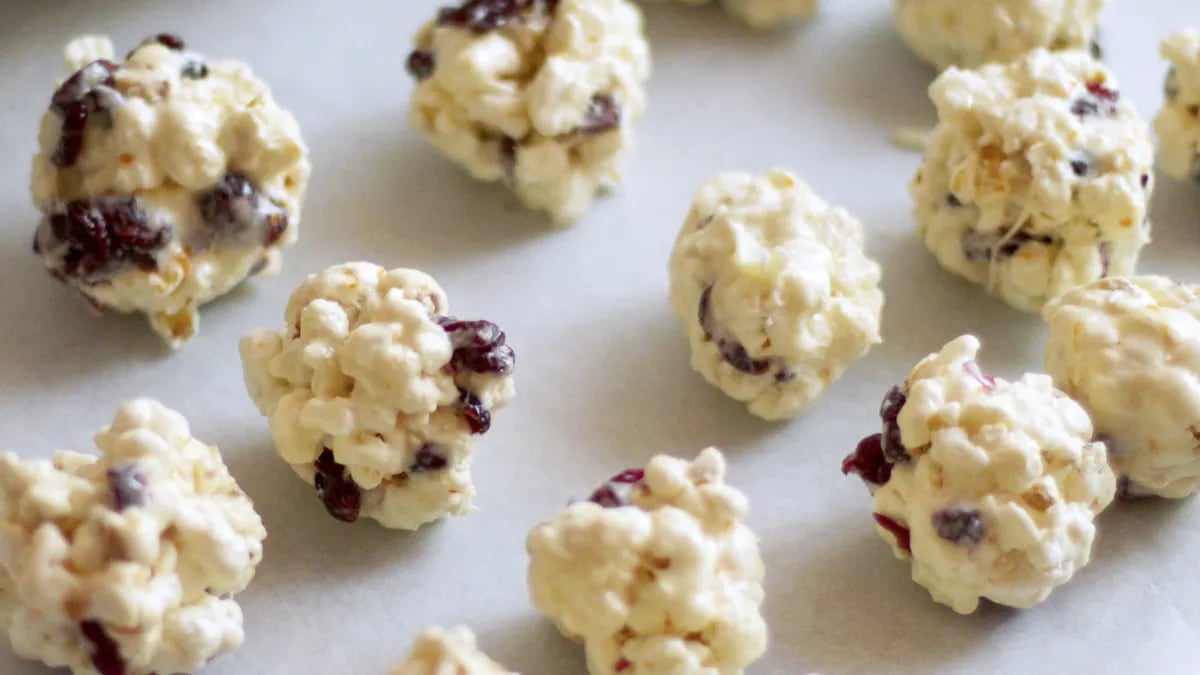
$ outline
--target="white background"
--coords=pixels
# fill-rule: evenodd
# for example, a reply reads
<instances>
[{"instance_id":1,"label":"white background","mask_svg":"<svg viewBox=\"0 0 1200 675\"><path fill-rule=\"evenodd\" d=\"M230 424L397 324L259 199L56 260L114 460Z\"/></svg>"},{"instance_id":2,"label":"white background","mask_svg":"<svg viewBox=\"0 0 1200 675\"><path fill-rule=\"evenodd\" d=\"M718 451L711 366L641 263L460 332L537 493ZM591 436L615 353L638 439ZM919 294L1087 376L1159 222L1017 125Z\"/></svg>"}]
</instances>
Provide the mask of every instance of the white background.
<instances>
[{"instance_id":1,"label":"white background","mask_svg":"<svg viewBox=\"0 0 1200 675\"><path fill-rule=\"evenodd\" d=\"M860 437L878 429L878 400L920 357L965 331L983 337L985 366L1008 377L1039 367L1045 332L1035 316L1017 313L941 271L914 237L906 184L920 157L888 145L895 125L931 125L934 115L923 90L934 75L907 52L894 34L885 0L831 0L812 24L773 34L752 33L713 10L655 6L646 12L655 61L648 111L624 188L570 230L551 230L543 217L520 210L502 188L474 183L408 128L405 111L412 83L402 68L412 33L439 6L437 0L345 1L72 2L0 0L0 448L45 457L57 448L91 449L90 436L127 397L152 395L187 414L199 439L219 445L235 476L255 501L270 534L256 581L239 598L246 615L246 643L205 670L216 675L271 673L378 675L403 658L414 635L427 624L469 623L492 656L527 675L583 675L581 650L562 639L527 603L523 538L530 527L615 472L663 452L690 456L709 444L726 449L733 481L751 496L750 525L762 539L772 649L751 673L789 675L800 673L1195 673L1200 666L1200 504L1119 504L1102 516L1092 565L1035 610L1017 611L989 606L966 618L934 604L874 532L866 489L839 473L839 462ZM139 317L93 319L29 252L36 215L26 190L39 119L62 72L60 45L79 32L110 33L120 53L164 29L176 32L201 53L248 59L302 124L315 167L298 245L286 255L282 278L258 281L205 310L199 338L169 354ZM518 352L518 397L477 448L478 513L409 533L335 522L272 451L267 428L243 390L236 342L251 327L280 325L286 297L304 275L331 264L358 259L426 270L447 288L456 314L499 322ZM762 170L775 164L795 170L829 201L846 206L866 223L869 251L885 268L884 344L851 370L809 415L786 424L762 423L689 371L685 341L667 307L666 259L698 184L720 169ZM1102 43L1127 95L1149 119L1160 104L1165 65L1157 56L1157 40L1182 24L1200 25L1200 4L1168 0L1115 0L1105 14ZM1194 279L1200 227L1200 186L1160 180L1153 206L1155 240L1142 269ZM0 673L22 675L46 671L20 661L0 641Z\"/></svg>"}]
</instances>

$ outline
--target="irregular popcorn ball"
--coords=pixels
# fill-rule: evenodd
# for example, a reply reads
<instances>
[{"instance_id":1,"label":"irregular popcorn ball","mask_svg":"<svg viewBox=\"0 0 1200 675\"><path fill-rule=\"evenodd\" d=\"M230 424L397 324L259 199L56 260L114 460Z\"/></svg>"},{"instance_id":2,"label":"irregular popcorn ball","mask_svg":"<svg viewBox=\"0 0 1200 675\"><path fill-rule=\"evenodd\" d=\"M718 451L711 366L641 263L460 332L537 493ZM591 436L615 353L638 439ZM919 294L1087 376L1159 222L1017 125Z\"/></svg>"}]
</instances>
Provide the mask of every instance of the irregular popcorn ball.
<instances>
[{"instance_id":1,"label":"irregular popcorn ball","mask_svg":"<svg viewBox=\"0 0 1200 675\"><path fill-rule=\"evenodd\" d=\"M898 33L911 49L923 60L941 69L953 66L976 68L988 63L1011 61L1034 49L1064 50L1085 48L1092 44L1104 0L989 0L982 2L955 0L896 0L894 18Z\"/></svg>"},{"instance_id":2,"label":"irregular popcorn ball","mask_svg":"<svg viewBox=\"0 0 1200 675\"><path fill-rule=\"evenodd\" d=\"M490 430L492 412L508 403L516 392L512 375L516 359L502 331L491 322L461 320L448 316L448 301L442 288L429 275L410 269L387 270L367 262L341 264L309 277L290 298L285 313L286 326L280 331L256 330L242 339L240 347L247 390L270 425L277 451L305 481L311 483L331 516L348 523L367 516L390 528L413 529L449 514L462 514L471 510L474 491L469 470L474 437Z\"/></svg>"},{"instance_id":3,"label":"irregular popcorn ball","mask_svg":"<svg viewBox=\"0 0 1200 675\"><path fill-rule=\"evenodd\" d=\"M686 673L690 675L737 675L765 653L768 633L760 611L764 571L755 536L740 522L748 507L744 494L724 484L725 462L719 450L708 448L693 463L667 456L654 457L645 470L628 470L611 479L584 502L574 503L554 518L536 527L527 538L530 589L534 605L555 623L565 636L584 643L589 671L594 675L625 673Z\"/></svg>"},{"instance_id":4,"label":"irregular popcorn ball","mask_svg":"<svg viewBox=\"0 0 1200 675\"><path fill-rule=\"evenodd\" d=\"M1090 414L1098 433L1105 438L1113 468L1120 477L1120 493L1126 497L1154 495L1171 498L1187 497L1200 489L1200 286L1176 284L1163 276L1112 277L1072 291L1046 307L1044 315L1051 331L1046 351L1046 368L1057 386L1081 404Z\"/></svg>"},{"instance_id":5,"label":"irregular popcorn ball","mask_svg":"<svg viewBox=\"0 0 1200 675\"><path fill-rule=\"evenodd\" d=\"M196 672L212 659L243 643L242 612L231 596L247 587L261 558L265 530L251 502L230 475L217 449L191 438L187 421L178 413L146 398L124 403L111 425L95 436L101 457L61 451L51 460L20 461L14 454L0 454L0 626L7 634L17 654L84 675L137 675Z\"/></svg>"},{"instance_id":6,"label":"irregular popcorn ball","mask_svg":"<svg viewBox=\"0 0 1200 675\"><path fill-rule=\"evenodd\" d=\"M406 66L418 83L412 98L410 116L415 127L427 135L436 147L480 181L504 181L527 207L548 212L558 225L567 225L586 213L596 194L616 186L633 144L633 127L645 109L644 83L649 76L649 49L643 33L641 11L627 0L467 0L458 7L447 7L421 29Z\"/></svg>"},{"instance_id":7,"label":"irregular popcorn ball","mask_svg":"<svg viewBox=\"0 0 1200 675\"><path fill-rule=\"evenodd\" d=\"M474 635L469 629L462 627L446 630L436 627L425 630L417 639L407 660L393 671L392 675L515 675L490 659L477 649Z\"/></svg>"},{"instance_id":8,"label":"irregular popcorn ball","mask_svg":"<svg viewBox=\"0 0 1200 675\"><path fill-rule=\"evenodd\" d=\"M296 241L302 199L310 168L297 121L274 102L268 89L241 61L207 61L174 35L162 34L143 42L120 63L113 60L113 45L105 38L83 37L67 45L66 61L76 72L57 89L42 122L32 175L32 198L43 214L33 247L53 276L77 289L93 308L146 313L154 330L174 348L194 336L198 326L197 307L228 292L249 276L277 272L282 249Z\"/></svg>"},{"instance_id":9,"label":"irregular popcorn ball","mask_svg":"<svg viewBox=\"0 0 1200 675\"><path fill-rule=\"evenodd\" d=\"M1200 33L1187 28L1172 35L1161 44L1161 54L1172 63L1165 86L1166 102L1155 119L1154 126L1159 139L1160 158L1163 169L1171 178L1183 180L1200 178Z\"/></svg>"},{"instance_id":10,"label":"irregular popcorn ball","mask_svg":"<svg viewBox=\"0 0 1200 675\"><path fill-rule=\"evenodd\" d=\"M770 29L798 18L804 18L816 13L819 0L715 0L727 13L755 29ZM714 0L674 0L681 3L695 6L711 4Z\"/></svg>"},{"instance_id":11,"label":"irregular popcorn ball","mask_svg":"<svg viewBox=\"0 0 1200 675\"><path fill-rule=\"evenodd\" d=\"M983 374L975 360L981 345L974 336L962 336L918 364L903 386L892 388L881 405L883 433L865 438L843 464L843 473L859 475L874 494L874 518L878 531L900 560L911 560L913 580L927 589L935 600L965 615L975 611L981 598L1023 609L1038 604L1088 562L1095 533L1094 518L1113 500L1116 482L1102 442L1093 441L1093 429L1085 410L1053 386L1048 376L1029 374L1012 383Z\"/></svg>"},{"instance_id":12,"label":"irregular popcorn ball","mask_svg":"<svg viewBox=\"0 0 1200 675\"><path fill-rule=\"evenodd\" d=\"M783 419L802 413L855 361L881 340L878 332L884 296L879 287L881 268L864 253L863 226L845 210L830 206L789 173L776 169L758 177L744 173L723 173L708 181L699 191L674 246L670 262L670 302L691 343L691 366L713 385L736 400L748 402L751 413L766 419Z\"/></svg>"},{"instance_id":13,"label":"irregular popcorn ball","mask_svg":"<svg viewBox=\"0 0 1200 675\"><path fill-rule=\"evenodd\" d=\"M920 236L944 268L988 289L1015 308L1036 313L1049 300L1074 287L1108 276L1133 273L1141 249L1151 239L1147 208L1153 186L1153 146L1148 130L1130 103L1119 95L1116 81L1102 65L1083 52L1050 53L1041 49L1007 65L991 65L975 71L947 70L929 88L940 118L923 161L910 186Z\"/></svg>"}]
</instances>

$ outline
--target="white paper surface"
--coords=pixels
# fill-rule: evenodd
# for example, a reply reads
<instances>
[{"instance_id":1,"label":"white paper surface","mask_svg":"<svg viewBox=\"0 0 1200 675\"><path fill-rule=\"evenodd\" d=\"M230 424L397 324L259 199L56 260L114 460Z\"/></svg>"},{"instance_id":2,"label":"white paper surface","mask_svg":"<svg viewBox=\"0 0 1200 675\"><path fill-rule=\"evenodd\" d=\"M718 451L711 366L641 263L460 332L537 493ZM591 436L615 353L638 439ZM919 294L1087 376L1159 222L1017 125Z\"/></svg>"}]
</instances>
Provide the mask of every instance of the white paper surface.
<instances>
[{"instance_id":1,"label":"white paper surface","mask_svg":"<svg viewBox=\"0 0 1200 675\"><path fill-rule=\"evenodd\" d=\"M1042 606L1022 612L989 607L968 618L933 603L873 531L867 492L858 480L840 476L839 462L861 436L876 430L879 398L921 357L964 331L983 337L985 367L1009 377L1040 366L1044 332L1036 317L1012 310L941 271L914 236L905 184L920 158L888 144L898 125L931 125L935 118L923 91L933 74L906 51L892 30L887 1L831 0L812 24L776 34L753 34L714 10L651 6L647 18L656 62L648 109L626 185L571 230L555 231L499 188L475 183L407 128L406 107L411 84L402 66L414 29L441 4L435 0L134 2L0 1L0 318L0 448L43 457L58 447L92 451L90 436L129 396L152 395L187 414L199 439L216 444L263 516L270 535L256 582L241 596L248 638L241 649L212 663L205 673L381 674L404 657L415 634L429 624L470 624L491 656L526 675L583 675L582 653L535 614L526 597L524 537L531 526L616 472L663 451L690 456L709 444L727 450L733 482L748 493L766 564L771 650L751 673L1200 673L1200 504L1118 504L1102 517L1092 564ZM203 54L248 59L302 123L315 167L298 246L287 253L282 277L253 284L204 311L200 336L170 355L139 317L93 320L29 253L36 214L27 197L28 170L40 117L62 72L60 46L78 32L111 33L120 52L164 29L178 33ZM477 448L478 512L409 534L335 522L272 451L268 431L243 389L235 343L250 327L280 325L284 301L303 275L334 263L358 259L423 269L440 279L457 313L499 322L518 353L518 397ZM885 344L853 369L809 415L787 424L765 424L706 384L688 368L685 342L667 307L666 257L696 187L719 169L765 169L775 164L795 170L829 201L850 208L868 227L868 248L885 269ZM1157 40L1182 24L1200 25L1200 4L1168 0L1115 0L1106 12L1102 43L1123 87L1148 119L1157 111L1166 66L1157 56ZM1162 179L1154 200L1155 240L1142 269L1195 280L1200 244L1200 186ZM47 671L19 659L0 641L0 674L26 675Z\"/></svg>"}]
</instances>

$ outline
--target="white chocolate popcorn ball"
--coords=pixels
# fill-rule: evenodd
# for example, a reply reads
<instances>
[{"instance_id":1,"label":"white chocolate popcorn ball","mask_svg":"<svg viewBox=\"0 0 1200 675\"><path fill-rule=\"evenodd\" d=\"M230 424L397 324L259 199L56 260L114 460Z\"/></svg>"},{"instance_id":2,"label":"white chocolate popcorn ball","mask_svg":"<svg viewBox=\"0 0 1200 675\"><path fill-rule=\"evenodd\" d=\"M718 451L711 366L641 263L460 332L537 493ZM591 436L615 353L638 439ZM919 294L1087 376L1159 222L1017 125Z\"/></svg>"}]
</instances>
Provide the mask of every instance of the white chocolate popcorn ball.
<instances>
[{"instance_id":1,"label":"white chocolate popcorn ball","mask_svg":"<svg viewBox=\"0 0 1200 675\"><path fill-rule=\"evenodd\" d=\"M922 163L910 185L920 237L945 269L984 287L1017 309L1036 313L1049 300L1074 287L1108 276L1134 273L1140 251L1151 240L1147 208L1153 187L1153 144L1147 128L1131 104L1121 96L1111 72L1084 52L1052 53L1040 49L1006 65L991 65L972 71L950 68L929 87L940 118Z\"/></svg>"},{"instance_id":2,"label":"white chocolate popcorn ball","mask_svg":"<svg viewBox=\"0 0 1200 675\"><path fill-rule=\"evenodd\" d=\"M1126 497L1154 495L1171 498L1188 497L1200 488L1200 286L1178 284L1160 275L1104 279L1070 292L1048 306L1043 314L1051 330L1046 351L1046 369L1057 386L1087 409L1098 433L1105 438L1109 459L1120 479L1120 493Z\"/></svg>"},{"instance_id":3,"label":"white chocolate popcorn ball","mask_svg":"<svg viewBox=\"0 0 1200 675\"><path fill-rule=\"evenodd\" d=\"M1014 383L983 374L976 360L980 345L974 336L962 336L918 364L904 384L889 392L880 410L884 432L865 438L843 464L843 473L859 475L873 492L876 528L900 560L911 560L913 580L928 590L933 599L964 615L974 612L983 598L1004 605L1026 609L1042 601L1088 562L1095 533L1094 518L1113 500L1116 487L1103 442L1093 440L1093 429L1085 410L1053 386L1047 375L1027 374Z\"/></svg>"},{"instance_id":4,"label":"white chocolate popcorn ball","mask_svg":"<svg viewBox=\"0 0 1200 675\"><path fill-rule=\"evenodd\" d=\"M449 304L443 289L429 275L410 269L389 270L363 261L338 265L308 277L289 299L282 330L256 330L242 339L240 346L246 385L259 410L268 418L277 450L303 480L312 484L331 516L350 523L365 515L390 528L414 529L447 515L471 511L474 492L469 469L475 436L489 431L492 412L506 405L514 395L514 355L499 327L486 321L464 321L447 316Z\"/></svg>"},{"instance_id":5,"label":"white chocolate popcorn ball","mask_svg":"<svg viewBox=\"0 0 1200 675\"><path fill-rule=\"evenodd\" d=\"M744 494L724 484L725 462L720 452L710 447L691 462L663 455L653 458L644 470L626 470L596 491L588 501L574 503L561 513L536 527L526 539L530 557L529 582L534 605L557 625L564 636L583 642L591 675L644 674L739 675L767 650L767 629L760 612L764 571L755 536L741 521L748 507Z\"/></svg>"},{"instance_id":6,"label":"white chocolate popcorn ball","mask_svg":"<svg viewBox=\"0 0 1200 675\"><path fill-rule=\"evenodd\" d=\"M727 13L755 29L771 29L794 20L808 17L816 12L819 0L715 0L716 4L720 5ZM674 0L676 2L695 6L711 4L714 0Z\"/></svg>"},{"instance_id":7,"label":"white chocolate popcorn ball","mask_svg":"<svg viewBox=\"0 0 1200 675\"><path fill-rule=\"evenodd\" d=\"M1191 29L1184 29L1170 36L1161 44L1161 54L1172 63L1165 86L1166 101L1153 122L1159 140L1160 162L1165 173L1174 179L1183 180L1200 178L1200 34Z\"/></svg>"},{"instance_id":8,"label":"white chocolate popcorn ball","mask_svg":"<svg viewBox=\"0 0 1200 675\"><path fill-rule=\"evenodd\" d=\"M505 669L478 650L473 633L463 626L448 630L434 627L426 630L418 637L407 660L393 671L391 675L518 675Z\"/></svg>"},{"instance_id":9,"label":"white chocolate popcorn ball","mask_svg":"<svg viewBox=\"0 0 1200 675\"><path fill-rule=\"evenodd\" d=\"M480 181L505 182L528 208L548 212L557 225L568 225L587 212L597 194L615 187L634 143L633 128L645 109L644 83L649 77L650 60L639 8L625 0L466 0L458 7L447 7L420 30L406 68L418 81L410 106L410 121L442 152Z\"/></svg>"},{"instance_id":10,"label":"white chocolate popcorn ball","mask_svg":"<svg viewBox=\"0 0 1200 675\"><path fill-rule=\"evenodd\" d=\"M95 436L100 457L60 451L52 461L21 460L11 453L0 455L0 625L18 655L72 670L77 675L149 675L153 673L195 673L212 659L236 648L243 642L242 612L231 596L247 588L260 561L266 532L251 502L230 475L217 449L192 439L187 421L178 413L145 398L123 404L111 425Z\"/></svg>"},{"instance_id":11,"label":"white chocolate popcorn ball","mask_svg":"<svg viewBox=\"0 0 1200 675\"><path fill-rule=\"evenodd\" d=\"M1034 49L1064 50L1087 48L1094 37L1104 0L895 0L894 19L898 33L918 57L940 69L955 66L974 68L990 63L1011 61Z\"/></svg>"},{"instance_id":12,"label":"white chocolate popcorn ball","mask_svg":"<svg viewBox=\"0 0 1200 675\"><path fill-rule=\"evenodd\" d=\"M708 181L698 192L672 252L669 269L671 305L689 340L692 367L714 386L736 400L747 402L751 413L766 419L790 418L809 408L842 373L881 339L879 333L883 296L879 286L880 266L864 254L863 226L843 209L830 206L789 173L776 169L759 176L743 173L723 173Z\"/></svg>"},{"instance_id":13,"label":"white chocolate popcorn ball","mask_svg":"<svg viewBox=\"0 0 1200 675\"><path fill-rule=\"evenodd\" d=\"M276 273L281 263L281 249L296 242L303 195L311 167L297 121L275 103L267 86L239 61L207 61L169 33L144 41L121 62L113 61L113 46L106 38L86 37L67 45L67 64L77 71L57 89L42 122L31 182L33 201L43 214L33 247L53 276L74 287L93 308L146 313L153 329L174 348L197 333L199 306L229 292L249 276Z\"/></svg>"}]
</instances>

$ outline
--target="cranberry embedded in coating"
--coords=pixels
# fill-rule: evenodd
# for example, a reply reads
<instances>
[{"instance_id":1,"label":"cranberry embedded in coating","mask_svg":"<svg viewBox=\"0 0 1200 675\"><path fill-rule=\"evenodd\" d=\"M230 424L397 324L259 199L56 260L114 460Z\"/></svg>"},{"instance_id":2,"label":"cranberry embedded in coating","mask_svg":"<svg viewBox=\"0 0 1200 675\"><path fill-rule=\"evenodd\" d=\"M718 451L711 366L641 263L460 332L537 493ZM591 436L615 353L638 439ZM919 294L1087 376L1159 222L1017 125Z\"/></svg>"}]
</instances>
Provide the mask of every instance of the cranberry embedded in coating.
<instances>
[{"instance_id":1,"label":"cranberry embedded in coating","mask_svg":"<svg viewBox=\"0 0 1200 675\"><path fill-rule=\"evenodd\" d=\"M130 507L140 507L145 505L146 497L147 478L137 465L132 463L126 463L106 471L106 477L110 487L113 506L118 512Z\"/></svg>"},{"instance_id":2,"label":"cranberry embedded in coating","mask_svg":"<svg viewBox=\"0 0 1200 675\"><path fill-rule=\"evenodd\" d=\"M361 506L361 492L357 484L347 477L345 467L335 461L331 450L325 449L314 464L316 471L314 485L318 498L321 499L328 513L336 519L345 522L353 522L357 520Z\"/></svg>"},{"instance_id":3,"label":"cranberry embedded in coating","mask_svg":"<svg viewBox=\"0 0 1200 675\"><path fill-rule=\"evenodd\" d=\"M766 373L771 369L772 363L770 359L753 359L744 346L736 341L715 337L714 321L711 309L711 297L713 286L709 284L702 293L698 305L698 320L705 334L715 345L723 360L736 370L751 375L761 375Z\"/></svg>"},{"instance_id":4,"label":"cranberry embedded in coating","mask_svg":"<svg viewBox=\"0 0 1200 675\"><path fill-rule=\"evenodd\" d=\"M874 513L873 517L876 523L892 534L896 540L898 546L911 556L912 553L909 529L900 524L893 519L885 515L878 513Z\"/></svg>"},{"instance_id":5,"label":"cranberry embedded in coating","mask_svg":"<svg viewBox=\"0 0 1200 675\"><path fill-rule=\"evenodd\" d=\"M893 465L884 456L882 446L882 434L875 434L860 441L854 452L847 456L842 462L842 474L847 475L855 474L870 485L880 486L886 484L890 479Z\"/></svg>"},{"instance_id":6,"label":"cranberry embedded in coating","mask_svg":"<svg viewBox=\"0 0 1200 675\"><path fill-rule=\"evenodd\" d=\"M932 525L940 538L960 546L973 546L982 541L986 533L985 526L980 513L974 510L958 509L949 509L935 512L932 517Z\"/></svg>"},{"instance_id":7,"label":"cranberry embedded in coating","mask_svg":"<svg viewBox=\"0 0 1200 675\"><path fill-rule=\"evenodd\" d=\"M198 194L197 201L203 219L211 231L212 240L232 239L241 241L256 242L268 247L276 243L286 231L289 223L286 211L262 194L250 180L238 173L231 172L226 174L216 186Z\"/></svg>"},{"instance_id":8,"label":"cranberry embedded in coating","mask_svg":"<svg viewBox=\"0 0 1200 675\"><path fill-rule=\"evenodd\" d=\"M91 620L86 620L80 623L80 630L83 636L93 647L90 657L92 664L101 675L126 675L126 666L116 643L108 634L99 622Z\"/></svg>"},{"instance_id":9,"label":"cranberry embedded in coating","mask_svg":"<svg viewBox=\"0 0 1200 675\"><path fill-rule=\"evenodd\" d=\"M185 49L185 45L182 39L177 35L169 33L160 33L153 38L154 41L172 50L181 51Z\"/></svg>"},{"instance_id":10,"label":"cranberry embedded in coating","mask_svg":"<svg viewBox=\"0 0 1200 675\"><path fill-rule=\"evenodd\" d=\"M596 94L592 98L586 111L581 125L578 130L581 135L587 136L598 135L619 127L621 122L621 106L611 94Z\"/></svg>"},{"instance_id":11,"label":"cranberry embedded in coating","mask_svg":"<svg viewBox=\"0 0 1200 675\"><path fill-rule=\"evenodd\" d=\"M445 469L448 465L447 458L443 455L441 450L437 445L429 443L424 443L419 449L414 458L413 462L408 469L408 473L414 474L432 471L437 471Z\"/></svg>"},{"instance_id":12,"label":"cranberry embedded in coating","mask_svg":"<svg viewBox=\"0 0 1200 675\"><path fill-rule=\"evenodd\" d=\"M951 193L947 193L946 201L949 206L957 208L962 206L963 204L959 198L954 193L950 192Z\"/></svg>"},{"instance_id":13,"label":"cranberry embedded in coating","mask_svg":"<svg viewBox=\"0 0 1200 675\"><path fill-rule=\"evenodd\" d=\"M1086 86L1087 93L1076 99L1071 106L1071 112L1081 118L1093 115L1103 114L1107 116L1114 116L1117 111L1117 103L1120 98L1119 92L1108 88L1099 82L1089 82Z\"/></svg>"},{"instance_id":14,"label":"cranberry embedded in coating","mask_svg":"<svg viewBox=\"0 0 1200 675\"><path fill-rule=\"evenodd\" d=\"M156 269L156 253L170 241L171 233L168 228L152 226L134 197L103 196L92 200L78 200L70 202L59 212L47 215L39 226L37 236L38 248L43 254L52 253L61 257L53 272L88 283L99 281L118 273L125 266L136 265L144 269Z\"/></svg>"},{"instance_id":15,"label":"cranberry embedded in coating","mask_svg":"<svg viewBox=\"0 0 1200 675\"><path fill-rule=\"evenodd\" d=\"M629 505L632 488L644 479L644 469L629 469L613 477L591 495L588 500L605 508L616 508Z\"/></svg>"},{"instance_id":16,"label":"cranberry embedded in coating","mask_svg":"<svg viewBox=\"0 0 1200 675\"><path fill-rule=\"evenodd\" d=\"M506 335L494 324L487 321L466 321L451 317L438 316L433 319L445 330L451 341L453 352L447 368L452 374L463 371L501 376L509 375L515 368L515 353L506 343Z\"/></svg>"},{"instance_id":17,"label":"cranberry embedded in coating","mask_svg":"<svg viewBox=\"0 0 1200 675\"><path fill-rule=\"evenodd\" d=\"M1090 166L1088 162L1082 159L1072 159L1070 163L1072 170L1076 176L1083 177L1087 175L1090 169Z\"/></svg>"},{"instance_id":18,"label":"cranberry embedded in coating","mask_svg":"<svg viewBox=\"0 0 1200 675\"><path fill-rule=\"evenodd\" d=\"M883 456L887 462L896 463L907 461L911 458L902 442L902 436L897 420L900 413L907 401L907 392L900 386L894 386L886 395L881 405L880 414L883 426L883 431L881 435L881 448Z\"/></svg>"},{"instance_id":19,"label":"cranberry embedded in coating","mask_svg":"<svg viewBox=\"0 0 1200 675\"><path fill-rule=\"evenodd\" d=\"M558 0L467 0L458 7L447 7L440 10L437 17L437 25L448 26L466 29L476 33L485 33L501 27L511 22L527 10L540 7L549 12L554 12Z\"/></svg>"},{"instance_id":20,"label":"cranberry embedded in coating","mask_svg":"<svg viewBox=\"0 0 1200 675\"><path fill-rule=\"evenodd\" d=\"M483 434L490 430L491 420L491 415L480 399L470 392L460 388L459 405L462 409L464 417L473 435Z\"/></svg>"},{"instance_id":21,"label":"cranberry embedded in coating","mask_svg":"<svg viewBox=\"0 0 1200 675\"><path fill-rule=\"evenodd\" d=\"M626 670L631 667L631 663L627 658L622 657L614 666L614 672L622 672Z\"/></svg>"},{"instance_id":22,"label":"cranberry embedded in coating","mask_svg":"<svg viewBox=\"0 0 1200 675\"><path fill-rule=\"evenodd\" d=\"M95 96L96 90L115 87L114 73L120 68L117 64L106 60L97 60L86 65L65 81L56 91L49 108L63 117L62 128L59 142L51 158L53 164L61 168L73 166L77 162L83 146L83 133L92 112L106 110L105 103L113 100L112 96Z\"/></svg>"},{"instance_id":23,"label":"cranberry embedded in coating","mask_svg":"<svg viewBox=\"0 0 1200 675\"><path fill-rule=\"evenodd\" d=\"M1154 495L1153 493L1141 486L1135 483L1126 476L1123 475L1118 477L1116 489L1116 498L1123 502L1132 502L1144 500Z\"/></svg>"},{"instance_id":24,"label":"cranberry embedded in coating","mask_svg":"<svg viewBox=\"0 0 1200 675\"><path fill-rule=\"evenodd\" d=\"M413 77L419 81L425 80L432 75L436 67L436 63L434 55L431 51L417 49L411 52L406 61L406 69Z\"/></svg>"}]
</instances>

